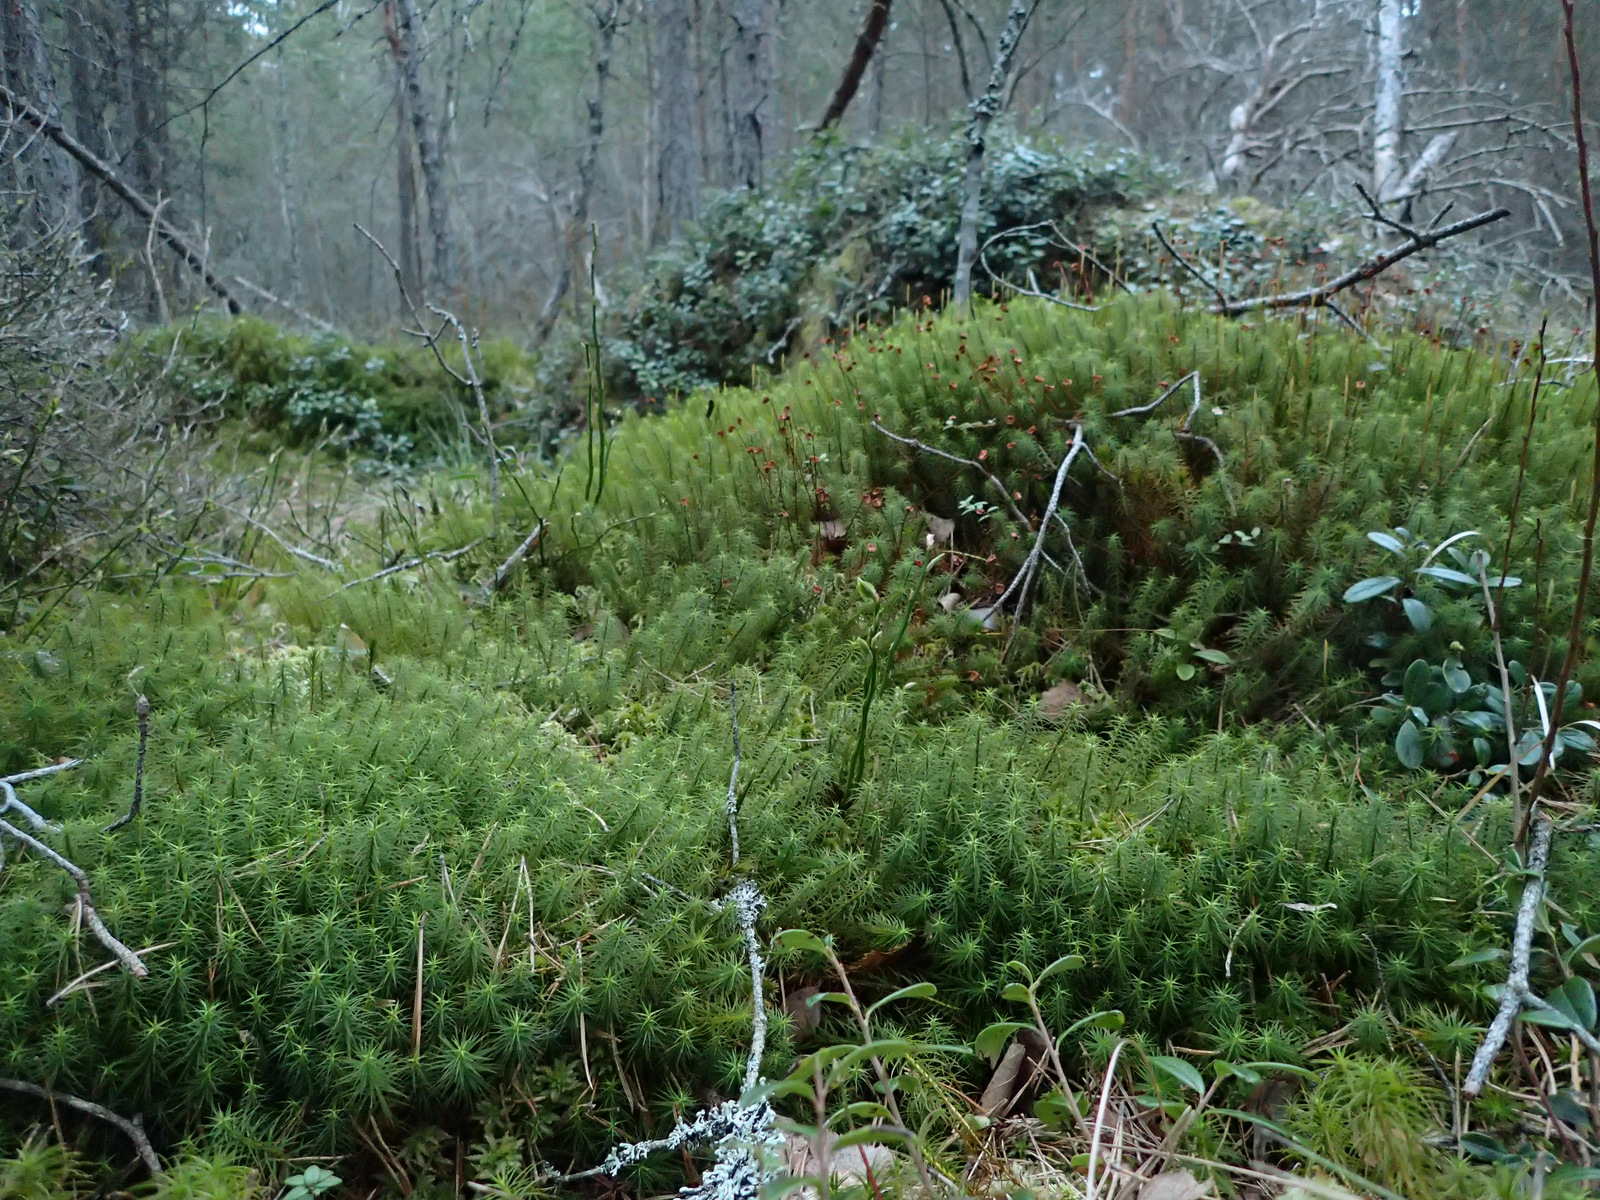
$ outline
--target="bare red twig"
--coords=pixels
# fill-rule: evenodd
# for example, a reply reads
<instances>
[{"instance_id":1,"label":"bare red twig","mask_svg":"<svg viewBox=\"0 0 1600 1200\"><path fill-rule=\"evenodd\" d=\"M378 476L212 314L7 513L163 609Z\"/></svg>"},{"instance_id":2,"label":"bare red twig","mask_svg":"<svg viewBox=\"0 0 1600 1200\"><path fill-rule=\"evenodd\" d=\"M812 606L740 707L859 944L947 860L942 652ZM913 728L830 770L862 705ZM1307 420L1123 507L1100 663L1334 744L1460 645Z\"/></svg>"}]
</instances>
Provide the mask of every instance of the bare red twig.
<instances>
[{"instance_id":1,"label":"bare red twig","mask_svg":"<svg viewBox=\"0 0 1600 1200\"><path fill-rule=\"evenodd\" d=\"M1600 511L1600 405L1596 410L1596 430L1589 502L1584 526L1582 558L1566 652L1556 685L1550 720L1538 766L1529 790L1529 804L1517 834L1519 841L1525 835L1527 823L1548 781L1555 740L1559 733L1568 684L1582 646L1585 603L1593 575L1595 531ZM1593 299L1600 303L1600 230L1596 226L1587 144L1583 123L1581 69L1575 38L1574 0L1561 0L1563 15L1563 34L1571 78L1573 121L1582 203L1588 239ZM1595 367L1600 372L1600 331L1596 333L1594 345Z\"/></svg>"}]
</instances>

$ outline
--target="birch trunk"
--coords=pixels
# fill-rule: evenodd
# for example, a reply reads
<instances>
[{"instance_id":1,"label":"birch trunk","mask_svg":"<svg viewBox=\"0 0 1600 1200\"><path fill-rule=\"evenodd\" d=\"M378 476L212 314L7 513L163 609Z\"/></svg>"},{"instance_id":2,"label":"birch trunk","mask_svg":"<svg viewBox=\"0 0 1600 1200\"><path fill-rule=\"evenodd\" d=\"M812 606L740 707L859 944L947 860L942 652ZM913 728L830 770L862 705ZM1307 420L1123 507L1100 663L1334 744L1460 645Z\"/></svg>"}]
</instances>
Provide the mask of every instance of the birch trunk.
<instances>
[{"instance_id":1,"label":"birch trunk","mask_svg":"<svg viewBox=\"0 0 1600 1200\"><path fill-rule=\"evenodd\" d=\"M588 116L587 142L579 166L579 183L562 248L561 263L556 283L544 306L538 330L538 341L548 337L559 314L561 304L570 290L579 241L587 228L598 165L598 156L604 132L605 101L612 53L621 15L620 0L610 0L609 6L594 12L598 37L595 65L596 87L594 98L586 101Z\"/></svg>"},{"instance_id":2,"label":"birch trunk","mask_svg":"<svg viewBox=\"0 0 1600 1200\"><path fill-rule=\"evenodd\" d=\"M1374 115L1374 160L1372 192L1380 201L1390 199L1401 182L1400 151L1402 133L1403 47L1401 0L1378 0L1378 20L1377 73Z\"/></svg>"}]
</instances>

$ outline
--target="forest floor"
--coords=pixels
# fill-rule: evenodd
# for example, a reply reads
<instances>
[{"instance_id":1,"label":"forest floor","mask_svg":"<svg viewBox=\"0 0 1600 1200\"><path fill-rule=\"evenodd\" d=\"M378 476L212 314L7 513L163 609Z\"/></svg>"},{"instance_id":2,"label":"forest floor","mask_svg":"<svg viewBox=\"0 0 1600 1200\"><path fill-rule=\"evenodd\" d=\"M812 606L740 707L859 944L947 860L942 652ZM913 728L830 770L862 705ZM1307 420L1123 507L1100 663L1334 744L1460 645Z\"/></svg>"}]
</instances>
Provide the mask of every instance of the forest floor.
<instances>
[{"instance_id":1,"label":"forest floor","mask_svg":"<svg viewBox=\"0 0 1600 1200\"><path fill-rule=\"evenodd\" d=\"M852 1197L920 1193L1188 1200L1205 1195L1558 1196L1592 1186L1600 1088L1594 1042L1600 852L1586 721L1598 668L1578 670L1549 805L1548 865L1521 842L1504 773L1549 705L1574 593L1595 383L1518 351L1451 350L1415 333L1374 342L1305 320L1236 323L1144 296L1083 313L1028 301L871 327L753 388L710 391L585 431L553 465L506 454L495 495L470 441L444 466L366 474L326 450L275 450L233 423L243 513L227 543L183 547L156 575L96 581L38 601L0 642L0 771L61 770L17 783L0 894L0 1090L0 1127L0 1195L88 1195L140 1176L126 1128L74 1109L71 1097L141 1121L162 1164L156 1195L657 1195L685 1185L742 1198L769 1168ZM1476 1098L1467 1078L1506 979L1516 910L1533 875L1547 888L1531 951L1532 986L1554 1009L1525 1013ZM85 893L41 846L86 872Z\"/></svg>"}]
</instances>

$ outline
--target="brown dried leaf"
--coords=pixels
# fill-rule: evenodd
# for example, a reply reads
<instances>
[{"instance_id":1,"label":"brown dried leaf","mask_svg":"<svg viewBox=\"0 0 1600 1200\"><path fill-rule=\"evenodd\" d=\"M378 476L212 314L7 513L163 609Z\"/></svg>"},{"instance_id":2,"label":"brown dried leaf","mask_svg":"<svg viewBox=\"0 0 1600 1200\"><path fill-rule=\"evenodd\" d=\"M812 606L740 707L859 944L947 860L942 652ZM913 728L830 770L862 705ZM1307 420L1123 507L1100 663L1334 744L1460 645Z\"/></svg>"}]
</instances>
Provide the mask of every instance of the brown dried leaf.
<instances>
[{"instance_id":1,"label":"brown dried leaf","mask_svg":"<svg viewBox=\"0 0 1600 1200\"><path fill-rule=\"evenodd\" d=\"M1049 719L1058 718L1071 707L1083 703L1083 695L1081 689L1075 684L1069 681L1062 681L1044 692L1040 697L1039 708L1041 715Z\"/></svg>"},{"instance_id":2,"label":"brown dried leaf","mask_svg":"<svg viewBox=\"0 0 1600 1200\"><path fill-rule=\"evenodd\" d=\"M1158 1174L1146 1182L1139 1191L1138 1200L1200 1200L1211 1193L1212 1187L1210 1181L1199 1181L1186 1168Z\"/></svg>"}]
</instances>

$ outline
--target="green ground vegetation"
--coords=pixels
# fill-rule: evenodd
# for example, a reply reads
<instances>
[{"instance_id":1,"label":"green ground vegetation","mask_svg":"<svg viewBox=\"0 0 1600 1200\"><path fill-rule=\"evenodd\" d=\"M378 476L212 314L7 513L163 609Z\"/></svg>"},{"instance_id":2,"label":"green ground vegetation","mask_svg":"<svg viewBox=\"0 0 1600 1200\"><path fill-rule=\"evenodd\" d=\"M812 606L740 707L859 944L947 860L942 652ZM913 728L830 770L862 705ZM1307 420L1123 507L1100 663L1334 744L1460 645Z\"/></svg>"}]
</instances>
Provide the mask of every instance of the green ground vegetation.
<instances>
[{"instance_id":1,"label":"green ground vegetation","mask_svg":"<svg viewBox=\"0 0 1600 1200\"><path fill-rule=\"evenodd\" d=\"M769 900L763 934L794 926L832 935L864 996L930 980L938 994L895 1006L895 1031L949 1045L1016 1011L1003 989L1066 954L1085 960L1037 992L1050 1028L1119 1009L1123 1027L1083 1029L1063 1043L1071 1072L1093 1082L1122 1037L1150 1060L1264 1064L1222 1082L1216 1107L1269 1113L1321 1158L1408 1196L1511 1195L1528 1183L1534 1149L1561 1151L1560 1131L1528 1135L1517 1099L1493 1090L1471 1110L1477 1158L1437 1139L1453 1120L1443 1086L1480 1040L1520 884L1505 800L1447 754L1415 769L1395 757L1384 680L1423 660L1487 679L1490 641L1475 594L1405 565L1402 595L1346 603L1345 591L1394 558L1369 532L1435 544L1467 530L1521 583L1503 593L1505 649L1533 678L1551 675L1573 599L1595 385L1546 387L1532 411L1534 362L1398 334L1384 348L1314 321L1228 322L1149 295L1083 313L1032 301L863 326L775 376L626 414L549 467L506 466L497 525L481 470L417 472L372 490L326 570L259 531L231 554L257 571L203 584L147 573L18 610L0 650L0 770L82 756L84 765L26 786L25 799L62 828L52 842L88 871L105 922L150 962L149 979L101 970L101 948L62 916L71 882L46 860L20 853L0 878L0 1073L143 1114L162 1153L192 1171L253 1167L258 1182L287 1178L303 1156L340 1156L339 1173L434 1196L542 1163L583 1166L739 1085L750 1040L750 978L736 926L712 905L731 885L724 800L734 753L729 685L739 691L741 862ZM781 997L826 979L814 958L779 950L768 970L769 1075L846 1025L798 1026ZM1088 440L1060 494L1081 572L1059 534L1026 614L986 613L1023 563L1075 430ZM957 1175L970 1126L947 1097L982 1090L987 1065L950 1054L924 1068L943 1083L907 1100ZM37 1103L0 1094L0 1195L70 1192L69 1159L38 1192ZM1574 938L1600 931L1595 834L1559 838L1550 883ZM1254 1127L1217 1110L1184 1135L1203 1157L1247 1162ZM128 807L137 750L134 695L152 706L142 815L114 834L102 830ZM544 532L508 586L489 597L484 582L540 521ZM668 1156L630 1173L642 1195L677 1185L686 1163ZM112 1131L74 1127L89 1163L126 1158ZM244 325L208 333L211 358L264 339ZM1592 960L1540 954L1539 978L1589 972ZM1593 799L1577 753L1560 781L1576 808ZM1191 371L1199 383L1136 415Z\"/></svg>"}]
</instances>

